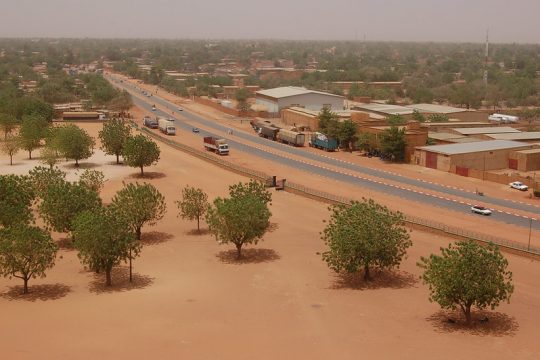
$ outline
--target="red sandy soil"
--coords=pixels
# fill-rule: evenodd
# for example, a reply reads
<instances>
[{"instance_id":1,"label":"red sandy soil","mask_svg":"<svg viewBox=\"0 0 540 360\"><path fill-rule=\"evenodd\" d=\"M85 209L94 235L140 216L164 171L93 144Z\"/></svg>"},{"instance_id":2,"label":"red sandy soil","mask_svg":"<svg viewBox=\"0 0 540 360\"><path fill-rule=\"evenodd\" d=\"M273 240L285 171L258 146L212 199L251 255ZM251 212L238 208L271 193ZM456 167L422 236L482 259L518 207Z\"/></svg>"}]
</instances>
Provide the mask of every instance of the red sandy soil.
<instances>
[{"instance_id":1,"label":"red sandy soil","mask_svg":"<svg viewBox=\"0 0 540 360\"><path fill-rule=\"evenodd\" d=\"M0 351L4 359L181 359L470 359L538 359L538 347L536 342L540 319L540 266L536 261L509 254L510 269L514 272L515 291L510 304L503 304L496 311L476 315L476 319L489 316L489 323L477 323L470 329L448 322L436 304L429 303L427 288L418 279L420 271L416 264L420 256L425 256L448 244L451 239L416 230L411 235L414 243L396 276L379 275L373 283L343 281L327 268L319 253L325 250L319 234L329 214L324 204L288 193L273 192L271 230L257 246L245 249L246 260L240 263L233 260L232 247L218 244L210 234L194 235L195 223L178 218L174 201L179 198L181 188L188 184L203 188L211 198L226 194L229 185L246 179L161 144L162 153L160 163L147 169L150 178L138 179L138 169L110 165L115 157L97 154L82 165L105 171L108 180L102 195L106 202L121 186L123 181L149 181L167 197L168 213L156 226L143 228L144 247L141 256L134 261L135 282L129 285L125 266L118 268L113 275L113 288L105 288L103 276L83 270L74 250L60 249L56 265L44 279L31 279L29 296L21 296L19 279L0 279ZM14 167L5 165L6 156L0 157L2 173L37 164L37 160L28 161L21 152ZM84 124L94 137L101 126L97 124ZM63 169L73 171L71 164L62 164ZM58 241L66 236L55 234Z\"/></svg>"}]
</instances>

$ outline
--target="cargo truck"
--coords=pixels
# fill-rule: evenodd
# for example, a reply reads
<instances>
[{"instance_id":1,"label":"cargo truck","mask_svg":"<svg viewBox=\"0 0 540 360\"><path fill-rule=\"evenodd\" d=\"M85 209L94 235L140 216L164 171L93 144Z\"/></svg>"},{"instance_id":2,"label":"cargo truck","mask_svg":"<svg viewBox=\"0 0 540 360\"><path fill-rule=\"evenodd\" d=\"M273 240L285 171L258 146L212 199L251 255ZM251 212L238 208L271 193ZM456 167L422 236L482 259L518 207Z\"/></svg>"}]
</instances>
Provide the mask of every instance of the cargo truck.
<instances>
[{"instance_id":1,"label":"cargo truck","mask_svg":"<svg viewBox=\"0 0 540 360\"><path fill-rule=\"evenodd\" d=\"M215 152L216 154L223 155L228 155L229 153L229 148L226 140L213 137L209 136L211 137L204 137L204 147L208 150Z\"/></svg>"},{"instance_id":2,"label":"cargo truck","mask_svg":"<svg viewBox=\"0 0 540 360\"><path fill-rule=\"evenodd\" d=\"M277 134L277 140L280 142L288 144L295 146L304 146L305 140L305 135L302 133L297 132L289 130L281 129Z\"/></svg>"},{"instance_id":3,"label":"cargo truck","mask_svg":"<svg viewBox=\"0 0 540 360\"><path fill-rule=\"evenodd\" d=\"M153 129L158 128L158 123L157 119L149 117L150 116L145 116L143 119L143 125L145 126Z\"/></svg>"},{"instance_id":4,"label":"cargo truck","mask_svg":"<svg viewBox=\"0 0 540 360\"><path fill-rule=\"evenodd\" d=\"M174 120L162 118L159 118L158 123L159 130L164 133L168 135L175 135L176 133L176 129L174 125Z\"/></svg>"},{"instance_id":5,"label":"cargo truck","mask_svg":"<svg viewBox=\"0 0 540 360\"><path fill-rule=\"evenodd\" d=\"M309 143L309 147L313 147L327 151L335 151L338 147L337 140L329 137L322 133L316 132L314 132L311 136Z\"/></svg>"},{"instance_id":6,"label":"cargo truck","mask_svg":"<svg viewBox=\"0 0 540 360\"><path fill-rule=\"evenodd\" d=\"M262 125L260 125L259 132L258 130L259 136L272 140L276 140L277 133L278 133L280 129L272 126Z\"/></svg>"}]
</instances>

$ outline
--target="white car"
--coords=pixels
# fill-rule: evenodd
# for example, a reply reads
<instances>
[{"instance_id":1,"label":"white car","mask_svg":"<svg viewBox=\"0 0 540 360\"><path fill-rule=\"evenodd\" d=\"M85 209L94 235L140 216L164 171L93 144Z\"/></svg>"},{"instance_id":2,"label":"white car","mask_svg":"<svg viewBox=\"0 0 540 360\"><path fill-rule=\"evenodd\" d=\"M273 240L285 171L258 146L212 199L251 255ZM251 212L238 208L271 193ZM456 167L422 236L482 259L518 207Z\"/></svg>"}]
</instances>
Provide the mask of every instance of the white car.
<instances>
[{"instance_id":1,"label":"white car","mask_svg":"<svg viewBox=\"0 0 540 360\"><path fill-rule=\"evenodd\" d=\"M479 214L488 216L492 214L492 211L489 209L483 206L477 205L473 205L471 208L471 212Z\"/></svg>"},{"instance_id":2,"label":"white car","mask_svg":"<svg viewBox=\"0 0 540 360\"><path fill-rule=\"evenodd\" d=\"M511 188L516 189L522 191L526 191L528 190L528 186L518 181L516 181L509 184L509 185Z\"/></svg>"},{"instance_id":3,"label":"white car","mask_svg":"<svg viewBox=\"0 0 540 360\"><path fill-rule=\"evenodd\" d=\"M178 111L183 111L183 108L182 107L178 107L177 110Z\"/></svg>"}]
</instances>

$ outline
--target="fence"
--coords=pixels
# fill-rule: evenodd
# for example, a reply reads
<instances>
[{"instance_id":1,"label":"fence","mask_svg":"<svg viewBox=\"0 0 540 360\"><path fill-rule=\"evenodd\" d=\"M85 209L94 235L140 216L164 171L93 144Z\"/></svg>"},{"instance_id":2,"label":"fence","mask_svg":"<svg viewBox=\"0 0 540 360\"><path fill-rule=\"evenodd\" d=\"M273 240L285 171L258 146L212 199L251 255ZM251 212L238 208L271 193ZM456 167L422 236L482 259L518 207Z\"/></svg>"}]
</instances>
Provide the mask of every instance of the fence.
<instances>
[{"instance_id":1,"label":"fence","mask_svg":"<svg viewBox=\"0 0 540 360\"><path fill-rule=\"evenodd\" d=\"M491 242L501 247L522 253L533 255L540 255L540 248L532 246L528 246L522 243L502 238L447 225L429 220L409 215L405 215L405 221L411 226L418 226L442 232L449 235L485 243ZM262 181L269 186L276 186L276 178L264 173L232 163L207 151L198 150L186 145L178 143L168 138L162 136L143 127L141 131L175 148L202 159L213 163L228 170L231 170L239 174ZM349 204L352 199L309 188L303 185L292 182L287 180L283 190L320 201L332 204ZM134 127L138 127L134 122Z\"/></svg>"}]
</instances>

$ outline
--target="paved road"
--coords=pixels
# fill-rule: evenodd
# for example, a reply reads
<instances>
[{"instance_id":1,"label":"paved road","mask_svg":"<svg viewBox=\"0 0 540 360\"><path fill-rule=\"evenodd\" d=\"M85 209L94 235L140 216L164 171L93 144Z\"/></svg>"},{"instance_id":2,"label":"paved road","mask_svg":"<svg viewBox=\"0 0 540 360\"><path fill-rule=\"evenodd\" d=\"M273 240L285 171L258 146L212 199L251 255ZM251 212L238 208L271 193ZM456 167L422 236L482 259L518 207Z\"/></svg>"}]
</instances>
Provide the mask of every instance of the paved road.
<instances>
[{"instance_id":1,"label":"paved road","mask_svg":"<svg viewBox=\"0 0 540 360\"><path fill-rule=\"evenodd\" d=\"M345 162L304 151L242 132L237 132L233 137L228 139L230 147L262 158L326 177L386 193L403 199L425 203L456 211L462 214L468 213L469 205L440 196L435 196L406 189L407 185L433 190L441 193L469 199L473 202L478 201L478 196L462 190L450 188L436 184L428 183L398 175ZM241 138L247 140L308 159L377 177L402 183L405 186L395 186L365 178L360 175L350 175L321 167L277 154L268 152L253 146L236 141L234 138ZM155 104L158 109L155 113L159 116L171 117L171 115L159 109L167 109L176 110L177 106L155 95L143 100L134 95L134 101L136 105L147 110L151 110L151 105ZM511 202L511 201L485 196L481 198L481 202L527 211L536 214L540 214L539 209L531 205ZM522 216L497 211L493 213L492 219L497 221L529 228L530 220ZM180 115L191 121L219 131L226 132L228 128L220 124L184 110ZM177 117L173 117L178 127L186 131L192 131L192 125L186 123ZM133 92L137 92L135 85L123 83L116 84ZM199 136L222 136L201 130ZM540 222L533 221L532 227L540 230ZM481 216L471 214L469 216Z\"/></svg>"}]
</instances>

